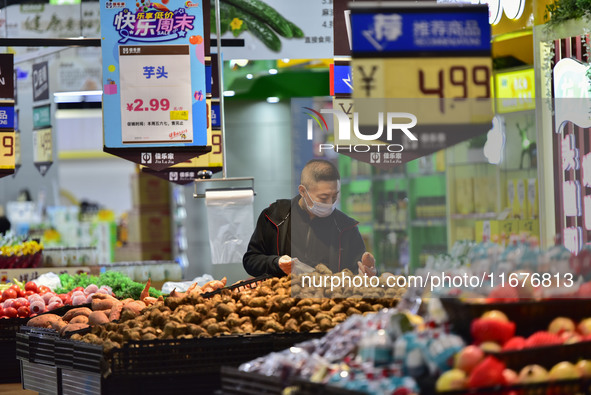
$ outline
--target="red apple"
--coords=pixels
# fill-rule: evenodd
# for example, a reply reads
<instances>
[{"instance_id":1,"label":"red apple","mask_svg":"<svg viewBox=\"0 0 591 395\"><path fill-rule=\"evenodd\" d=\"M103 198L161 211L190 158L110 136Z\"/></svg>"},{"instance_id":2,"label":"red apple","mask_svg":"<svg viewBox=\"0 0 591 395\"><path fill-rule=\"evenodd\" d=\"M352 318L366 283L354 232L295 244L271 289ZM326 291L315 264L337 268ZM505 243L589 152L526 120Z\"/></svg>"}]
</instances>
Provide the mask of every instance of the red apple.
<instances>
[{"instance_id":1,"label":"red apple","mask_svg":"<svg viewBox=\"0 0 591 395\"><path fill-rule=\"evenodd\" d=\"M476 365L484 359L484 353L481 348L474 345L469 345L461 350L456 354L455 359L454 368L460 369L469 374L473 370Z\"/></svg>"}]
</instances>

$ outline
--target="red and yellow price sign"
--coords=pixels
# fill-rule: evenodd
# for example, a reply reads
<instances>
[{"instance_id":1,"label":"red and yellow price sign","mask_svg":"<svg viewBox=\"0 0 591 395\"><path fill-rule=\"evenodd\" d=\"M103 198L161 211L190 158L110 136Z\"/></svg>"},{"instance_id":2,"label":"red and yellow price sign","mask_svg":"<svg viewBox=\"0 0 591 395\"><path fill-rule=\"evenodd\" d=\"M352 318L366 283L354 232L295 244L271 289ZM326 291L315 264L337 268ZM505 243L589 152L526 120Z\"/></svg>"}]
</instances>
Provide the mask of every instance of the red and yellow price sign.
<instances>
[{"instance_id":1,"label":"red and yellow price sign","mask_svg":"<svg viewBox=\"0 0 591 395\"><path fill-rule=\"evenodd\" d=\"M9 132L0 132L0 169L5 170L14 170L15 166L15 131Z\"/></svg>"}]
</instances>

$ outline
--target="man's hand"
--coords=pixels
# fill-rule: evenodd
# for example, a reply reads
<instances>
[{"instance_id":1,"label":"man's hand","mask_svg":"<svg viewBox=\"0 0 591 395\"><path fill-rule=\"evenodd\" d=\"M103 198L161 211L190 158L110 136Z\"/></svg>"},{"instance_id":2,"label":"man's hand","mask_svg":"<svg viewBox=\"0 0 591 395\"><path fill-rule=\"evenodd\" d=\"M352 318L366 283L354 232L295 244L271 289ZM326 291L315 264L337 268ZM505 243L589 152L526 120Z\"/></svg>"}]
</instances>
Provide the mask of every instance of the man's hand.
<instances>
[{"instance_id":1,"label":"man's hand","mask_svg":"<svg viewBox=\"0 0 591 395\"><path fill-rule=\"evenodd\" d=\"M365 252L362 256L361 261L358 261L359 275L365 274L368 276L374 276L378 273L375 267L375 259L373 255L369 252Z\"/></svg>"},{"instance_id":2,"label":"man's hand","mask_svg":"<svg viewBox=\"0 0 591 395\"><path fill-rule=\"evenodd\" d=\"M290 274L292 269L292 263L293 261L291 257L287 255L284 255L279 258L278 265L281 270L286 274Z\"/></svg>"}]
</instances>

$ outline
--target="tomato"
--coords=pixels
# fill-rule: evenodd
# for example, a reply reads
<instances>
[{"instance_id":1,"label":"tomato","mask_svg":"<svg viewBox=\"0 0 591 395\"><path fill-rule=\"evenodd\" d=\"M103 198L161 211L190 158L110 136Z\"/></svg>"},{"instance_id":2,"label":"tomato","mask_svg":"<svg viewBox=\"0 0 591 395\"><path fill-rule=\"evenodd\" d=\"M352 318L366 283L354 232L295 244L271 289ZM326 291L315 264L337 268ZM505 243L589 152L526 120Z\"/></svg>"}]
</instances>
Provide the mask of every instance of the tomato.
<instances>
[{"instance_id":1,"label":"tomato","mask_svg":"<svg viewBox=\"0 0 591 395\"><path fill-rule=\"evenodd\" d=\"M13 289L18 292L19 289L20 291L20 287L16 284L13 284L8 288Z\"/></svg>"},{"instance_id":2,"label":"tomato","mask_svg":"<svg viewBox=\"0 0 591 395\"><path fill-rule=\"evenodd\" d=\"M41 286L38 287L38 291L37 292L41 295L42 295L48 292L51 292L51 289L49 287L41 285Z\"/></svg>"},{"instance_id":3,"label":"tomato","mask_svg":"<svg viewBox=\"0 0 591 395\"><path fill-rule=\"evenodd\" d=\"M27 290L29 291L25 291L25 295L24 297L28 298L30 296L34 294L36 294L36 292L35 291Z\"/></svg>"},{"instance_id":4,"label":"tomato","mask_svg":"<svg viewBox=\"0 0 591 395\"><path fill-rule=\"evenodd\" d=\"M38 287L37 284L32 281L30 281L25 284L25 290L28 291L36 292L38 291Z\"/></svg>"},{"instance_id":5,"label":"tomato","mask_svg":"<svg viewBox=\"0 0 591 395\"><path fill-rule=\"evenodd\" d=\"M26 294L25 291L19 288L17 291L17 296L20 297L25 297Z\"/></svg>"},{"instance_id":6,"label":"tomato","mask_svg":"<svg viewBox=\"0 0 591 395\"><path fill-rule=\"evenodd\" d=\"M24 318L29 317L30 313L30 308L27 306L22 306L18 308L17 312L18 316Z\"/></svg>"},{"instance_id":7,"label":"tomato","mask_svg":"<svg viewBox=\"0 0 591 395\"><path fill-rule=\"evenodd\" d=\"M18 310L19 307L23 306L23 303L17 299L13 302L11 307L12 307Z\"/></svg>"},{"instance_id":8,"label":"tomato","mask_svg":"<svg viewBox=\"0 0 591 395\"><path fill-rule=\"evenodd\" d=\"M13 318L17 317L18 313L17 309L16 309L13 307L8 307L10 308L6 308L4 311L5 316L9 318Z\"/></svg>"},{"instance_id":9,"label":"tomato","mask_svg":"<svg viewBox=\"0 0 591 395\"><path fill-rule=\"evenodd\" d=\"M5 301L9 299L13 299L17 297L17 292L11 287L2 292L2 297L3 301Z\"/></svg>"}]
</instances>

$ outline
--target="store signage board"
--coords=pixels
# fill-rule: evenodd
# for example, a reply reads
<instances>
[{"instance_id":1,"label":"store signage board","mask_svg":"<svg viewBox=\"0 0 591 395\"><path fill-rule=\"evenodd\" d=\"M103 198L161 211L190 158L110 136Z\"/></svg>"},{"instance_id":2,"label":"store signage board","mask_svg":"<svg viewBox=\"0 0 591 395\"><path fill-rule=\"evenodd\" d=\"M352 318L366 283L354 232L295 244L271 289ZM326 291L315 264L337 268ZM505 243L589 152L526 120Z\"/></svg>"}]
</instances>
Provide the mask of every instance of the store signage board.
<instances>
[{"instance_id":1,"label":"store signage board","mask_svg":"<svg viewBox=\"0 0 591 395\"><path fill-rule=\"evenodd\" d=\"M42 62L38 63L32 65L32 72L33 94L33 102L48 100L49 98L49 65L47 61Z\"/></svg>"},{"instance_id":2,"label":"store signage board","mask_svg":"<svg viewBox=\"0 0 591 395\"><path fill-rule=\"evenodd\" d=\"M354 152L363 161L388 166L405 163L491 130L493 117L490 80L492 67L488 10L486 6L382 2L377 8L374 4L352 3L351 8L352 46L353 108L360 130L379 131L375 134L367 132L362 141L374 135L385 147L370 146L367 152ZM335 130L335 141L340 146L350 144L339 131L340 125ZM379 118L379 112L399 115L389 119ZM391 125L408 125L405 129Z\"/></svg>"},{"instance_id":3,"label":"store signage board","mask_svg":"<svg viewBox=\"0 0 591 395\"><path fill-rule=\"evenodd\" d=\"M535 78L533 67L523 70L518 70L495 74L495 104L497 113L506 113L518 111L531 110L535 109L535 88L534 84Z\"/></svg>"},{"instance_id":4,"label":"store signage board","mask_svg":"<svg viewBox=\"0 0 591 395\"><path fill-rule=\"evenodd\" d=\"M33 107L33 129L37 129L49 127L51 124L51 108L49 104L48 105Z\"/></svg>"},{"instance_id":5,"label":"store signage board","mask_svg":"<svg viewBox=\"0 0 591 395\"><path fill-rule=\"evenodd\" d=\"M591 127L591 100L589 92L590 86L589 81L586 75L588 65L575 59L563 58L555 64L553 71L554 95L554 130L559 140L560 160L556 180L561 185L560 190L562 206L562 238L564 246L570 251L576 254L583 248L584 241L583 232L591 231L591 195L587 191L591 184L591 154L581 139L581 134L589 133L584 129Z\"/></svg>"},{"instance_id":6,"label":"store signage board","mask_svg":"<svg viewBox=\"0 0 591 395\"><path fill-rule=\"evenodd\" d=\"M49 169L53 162L53 153L52 132L52 128L43 128L45 129L33 130L33 160L34 164L38 169L43 177Z\"/></svg>"},{"instance_id":7,"label":"store signage board","mask_svg":"<svg viewBox=\"0 0 591 395\"><path fill-rule=\"evenodd\" d=\"M320 59L333 57L333 3L346 0L300 0L296 1L274 0L260 0L260 11L252 12L234 11L235 7L229 7L226 1L220 3L223 26L222 39L240 40L241 45L224 47L223 52L225 59L248 59L252 60L269 59ZM273 26L278 26L282 33L278 33ZM256 25L256 28L246 27L247 24ZM218 36L212 32L211 38L214 39ZM216 48L212 46L212 52L217 52Z\"/></svg>"},{"instance_id":8,"label":"store signage board","mask_svg":"<svg viewBox=\"0 0 591 395\"><path fill-rule=\"evenodd\" d=\"M207 140L205 61L206 48L204 43L203 6L202 1L189 1L171 0L167 4L129 1L101 1L101 27L102 39L104 136L104 151L159 170L209 151Z\"/></svg>"},{"instance_id":9,"label":"store signage board","mask_svg":"<svg viewBox=\"0 0 591 395\"><path fill-rule=\"evenodd\" d=\"M13 54L0 54L0 99L15 99L15 86L14 59Z\"/></svg>"}]
</instances>

